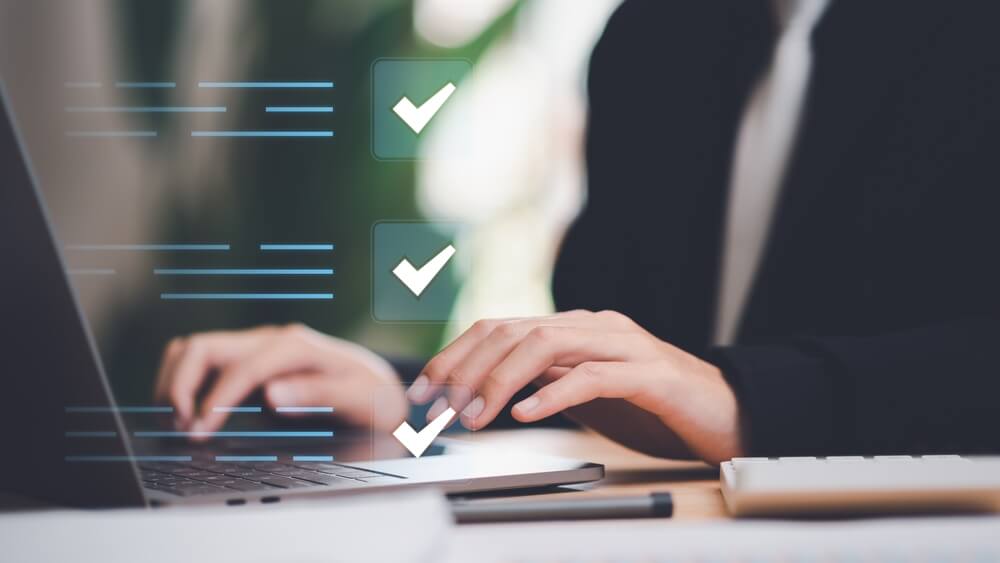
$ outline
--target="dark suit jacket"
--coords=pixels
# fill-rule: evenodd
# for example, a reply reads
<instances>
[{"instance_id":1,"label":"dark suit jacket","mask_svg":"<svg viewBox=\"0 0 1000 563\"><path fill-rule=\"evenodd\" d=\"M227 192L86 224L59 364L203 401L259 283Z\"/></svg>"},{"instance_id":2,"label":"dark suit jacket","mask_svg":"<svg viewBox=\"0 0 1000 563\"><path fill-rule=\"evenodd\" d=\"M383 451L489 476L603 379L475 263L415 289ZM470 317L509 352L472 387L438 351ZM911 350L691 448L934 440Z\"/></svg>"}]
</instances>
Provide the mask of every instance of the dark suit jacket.
<instances>
[{"instance_id":1,"label":"dark suit jacket","mask_svg":"<svg viewBox=\"0 0 1000 563\"><path fill-rule=\"evenodd\" d=\"M801 127L767 245L735 346L711 349L725 197L737 128L750 88L768 62L774 31L765 0L700 1L628 0L614 15L593 55L589 81L591 115L587 146L590 201L565 240L556 268L554 290L558 308L612 309L625 313L659 337L718 364L734 386L748 422L751 448L755 454L803 454L1000 451L1000 251L1000 35L996 32L1000 3L990 1L834 0L813 34L814 64Z\"/></svg>"}]
</instances>

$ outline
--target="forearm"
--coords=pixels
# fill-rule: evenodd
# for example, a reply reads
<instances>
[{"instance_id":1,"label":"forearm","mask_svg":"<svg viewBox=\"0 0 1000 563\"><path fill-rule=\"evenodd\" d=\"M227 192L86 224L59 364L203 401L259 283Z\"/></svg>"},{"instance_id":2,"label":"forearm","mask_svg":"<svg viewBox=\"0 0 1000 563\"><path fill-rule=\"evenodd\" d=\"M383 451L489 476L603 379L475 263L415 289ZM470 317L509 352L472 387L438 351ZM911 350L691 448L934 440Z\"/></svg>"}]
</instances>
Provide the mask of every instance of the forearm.
<instances>
[{"instance_id":1,"label":"forearm","mask_svg":"<svg viewBox=\"0 0 1000 563\"><path fill-rule=\"evenodd\" d=\"M1000 390L1000 378L996 374L995 351L1000 340L1000 321L990 318L960 320L869 337L807 338L773 346L724 348L713 351L711 359L722 367L735 390L750 424L749 451L758 455L961 452L1000 451L1000 437L993 429L1000 410L996 398Z\"/></svg>"}]
</instances>

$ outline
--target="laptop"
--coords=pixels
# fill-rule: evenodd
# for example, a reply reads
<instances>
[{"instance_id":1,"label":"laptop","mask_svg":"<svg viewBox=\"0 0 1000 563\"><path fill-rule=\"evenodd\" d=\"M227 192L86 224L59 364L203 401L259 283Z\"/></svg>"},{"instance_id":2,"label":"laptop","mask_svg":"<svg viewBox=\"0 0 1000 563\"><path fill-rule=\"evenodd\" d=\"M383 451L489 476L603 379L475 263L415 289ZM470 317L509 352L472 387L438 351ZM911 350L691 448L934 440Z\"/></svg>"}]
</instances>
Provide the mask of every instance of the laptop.
<instances>
[{"instance_id":1,"label":"laptop","mask_svg":"<svg viewBox=\"0 0 1000 563\"><path fill-rule=\"evenodd\" d=\"M237 505L284 502L409 487L432 486L451 494L545 487L600 480L605 470L601 464L526 453L514 453L439 437L421 458L413 458L390 437L361 431L357 434L298 429L264 433L232 432L235 437L198 447L155 430L163 421L155 406L120 405L115 402L94 343L66 273L5 89L0 82L0 252L0 343L2 383L0 390L0 440L4 451L0 465L0 491L61 505L85 507L160 506L183 504ZM310 438L319 435L326 440L317 450L316 441L268 438L272 435Z\"/></svg>"}]
</instances>

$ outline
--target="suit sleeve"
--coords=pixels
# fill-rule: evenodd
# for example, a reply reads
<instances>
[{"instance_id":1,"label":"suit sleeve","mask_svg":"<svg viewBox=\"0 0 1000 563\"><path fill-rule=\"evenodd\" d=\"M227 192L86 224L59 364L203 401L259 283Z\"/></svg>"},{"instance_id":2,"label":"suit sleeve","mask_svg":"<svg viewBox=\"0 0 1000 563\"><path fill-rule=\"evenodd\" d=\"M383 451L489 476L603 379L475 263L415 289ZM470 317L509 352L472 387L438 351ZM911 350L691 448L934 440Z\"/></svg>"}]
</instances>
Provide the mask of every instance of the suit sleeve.
<instances>
[{"instance_id":1,"label":"suit sleeve","mask_svg":"<svg viewBox=\"0 0 1000 563\"><path fill-rule=\"evenodd\" d=\"M1000 380L995 362L997 344L1000 340L1000 320L992 317L957 321L871 337L804 339L783 346L731 347L714 349L709 356L724 371L738 397L749 432L749 447L754 455L798 455L997 452L1000 448L997 420L1000 413Z\"/></svg>"}]
</instances>

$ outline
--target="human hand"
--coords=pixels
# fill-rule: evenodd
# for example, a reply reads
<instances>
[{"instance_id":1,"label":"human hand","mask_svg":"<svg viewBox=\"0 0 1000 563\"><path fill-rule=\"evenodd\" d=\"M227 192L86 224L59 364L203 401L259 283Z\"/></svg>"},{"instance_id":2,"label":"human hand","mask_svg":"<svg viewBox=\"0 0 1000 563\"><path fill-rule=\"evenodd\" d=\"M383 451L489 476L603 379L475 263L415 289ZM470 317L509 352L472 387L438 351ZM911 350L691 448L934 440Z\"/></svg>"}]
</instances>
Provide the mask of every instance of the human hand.
<instances>
[{"instance_id":1,"label":"human hand","mask_svg":"<svg viewBox=\"0 0 1000 563\"><path fill-rule=\"evenodd\" d=\"M194 432L213 432L222 427L229 413L215 408L238 406L254 389L263 388L265 398L270 406L335 406L337 417L357 426L371 425L372 392L377 386L400 385L395 372L387 362L364 347L317 332L303 325L296 324L283 327L262 327L244 331L203 333L173 340L168 344L162 360L155 391L156 400L174 406L176 424L179 429ZM404 418L408 408L400 386L398 395L379 392L380 422ZM205 385L209 386L198 406L195 399ZM218 375L210 383L210 374Z\"/></svg>"},{"instance_id":2,"label":"human hand","mask_svg":"<svg viewBox=\"0 0 1000 563\"><path fill-rule=\"evenodd\" d=\"M447 404L459 411L462 424L474 430L484 427L496 417L518 390L533 382L542 388L512 407L512 416L522 422L533 422L565 410L588 425L639 450L670 457L697 457L714 463L743 454L739 408L734 394L718 368L655 337L624 315L614 312L573 311L545 317L479 321L434 357L406 394L413 402L426 403L446 389ZM444 410L446 403L441 399L428 416Z\"/></svg>"}]
</instances>

